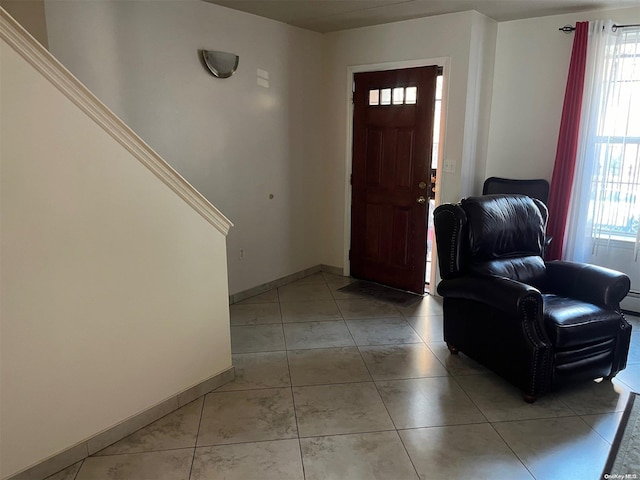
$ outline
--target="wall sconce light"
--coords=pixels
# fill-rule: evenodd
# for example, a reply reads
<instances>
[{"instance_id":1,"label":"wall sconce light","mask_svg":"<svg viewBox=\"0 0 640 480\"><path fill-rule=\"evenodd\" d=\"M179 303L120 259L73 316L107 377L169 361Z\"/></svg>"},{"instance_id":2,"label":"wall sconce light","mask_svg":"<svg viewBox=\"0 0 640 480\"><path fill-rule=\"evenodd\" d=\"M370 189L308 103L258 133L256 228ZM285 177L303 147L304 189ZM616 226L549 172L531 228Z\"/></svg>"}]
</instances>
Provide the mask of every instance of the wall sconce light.
<instances>
[{"instance_id":1,"label":"wall sconce light","mask_svg":"<svg viewBox=\"0 0 640 480\"><path fill-rule=\"evenodd\" d=\"M231 53L217 51L203 50L199 50L203 64L212 75L218 78L228 78L236 71L239 61L239 56Z\"/></svg>"}]
</instances>

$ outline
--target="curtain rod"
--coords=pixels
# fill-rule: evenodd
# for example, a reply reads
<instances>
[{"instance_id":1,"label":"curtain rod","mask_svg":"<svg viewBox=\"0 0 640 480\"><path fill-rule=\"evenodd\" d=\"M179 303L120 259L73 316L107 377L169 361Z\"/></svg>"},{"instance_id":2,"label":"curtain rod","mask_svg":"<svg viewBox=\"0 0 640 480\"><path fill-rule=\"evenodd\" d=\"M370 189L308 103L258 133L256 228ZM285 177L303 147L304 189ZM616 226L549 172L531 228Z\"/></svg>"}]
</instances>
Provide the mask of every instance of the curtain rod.
<instances>
[{"instance_id":1,"label":"curtain rod","mask_svg":"<svg viewBox=\"0 0 640 480\"><path fill-rule=\"evenodd\" d=\"M635 24L619 25L615 24L612 26L612 30L615 31L618 29L623 28L636 27L640 27L640 24ZM576 28L570 25L566 25L562 27L558 29L558 30L568 34L569 33L573 32Z\"/></svg>"}]
</instances>

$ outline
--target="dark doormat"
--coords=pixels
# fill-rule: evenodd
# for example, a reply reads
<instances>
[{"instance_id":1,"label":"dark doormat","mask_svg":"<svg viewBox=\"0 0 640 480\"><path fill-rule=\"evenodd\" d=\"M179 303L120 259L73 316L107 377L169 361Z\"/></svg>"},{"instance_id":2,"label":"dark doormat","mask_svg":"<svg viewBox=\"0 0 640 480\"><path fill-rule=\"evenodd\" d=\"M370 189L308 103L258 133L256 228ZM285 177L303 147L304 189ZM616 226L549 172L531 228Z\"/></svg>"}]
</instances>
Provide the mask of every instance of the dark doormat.
<instances>
[{"instance_id":1,"label":"dark doormat","mask_svg":"<svg viewBox=\"0 0 640 480\"><path fill-rule=\"evenodd\" d=\"M602 478L640 478L640 399L638 393L630 393L629 399L622 418L603 472Z\"/></svg>"},{"instance_id":2,"label":"dark doormat","mask_svg":"<svg viewBox=\"0 0 640 480\"><path fill-rule=\"evenodd\" d=\"M385 302L393 304L397 306L409 306L421 300L423 296L389 287L371 282L359 280L337 290L338 291Z\"/></svg>"}]
</instances>

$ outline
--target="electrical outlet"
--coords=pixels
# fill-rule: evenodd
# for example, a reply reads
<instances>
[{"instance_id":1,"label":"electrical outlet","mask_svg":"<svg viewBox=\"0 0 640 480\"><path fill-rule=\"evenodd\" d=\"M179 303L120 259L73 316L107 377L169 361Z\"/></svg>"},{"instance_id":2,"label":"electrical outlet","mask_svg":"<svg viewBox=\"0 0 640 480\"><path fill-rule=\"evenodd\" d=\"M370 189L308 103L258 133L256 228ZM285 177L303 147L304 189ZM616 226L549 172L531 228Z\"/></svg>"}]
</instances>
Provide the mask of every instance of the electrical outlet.
<instances>
[{"instance_id":1,"label":"electrical outlet","mask_svg":"<svg viewBox=\"0 0 640 480\"><path fill-rule=\"evenodd\" d=\"M245 257L245 250L242 248L240 248L239 253L239 257L237 257L241 260L243 260Z\"/></svg>"},{"instance_id":2,"label":"electrical outlet","mask_svg":"<svg viewBox=\"0 0 640 480\"><path fill-rule=\"evenodd\" d=\"M444 172L449 173L455 173L456 171L456 161L452 159L445 159L444 164Z\"/></svg>"}]
</instances>

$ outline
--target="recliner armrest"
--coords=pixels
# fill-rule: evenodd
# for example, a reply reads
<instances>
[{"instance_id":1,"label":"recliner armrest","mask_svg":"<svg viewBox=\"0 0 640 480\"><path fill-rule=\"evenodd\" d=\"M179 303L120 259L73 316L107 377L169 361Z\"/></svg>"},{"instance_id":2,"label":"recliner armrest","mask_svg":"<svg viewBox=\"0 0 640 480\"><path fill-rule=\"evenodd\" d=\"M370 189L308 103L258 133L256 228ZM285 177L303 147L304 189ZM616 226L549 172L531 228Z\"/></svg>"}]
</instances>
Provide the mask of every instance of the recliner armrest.
<instances>
[{"instance_id":1,"label":"recliner armrest","mask_svg":"<svg viewBox=\"0 0 640 480\"><path fill-rule=\"evenodd\" d=\"M537 306L536 311L542 312L542 296L539 290L529 285L505 277L469 275L442 280L436 289L442 297L451 297L477 301L503 311L512 316L521 315L524 311L524 302L534 302Z\"/></svg>"},{"instance_id":2,"label":"recliner armrest","mask_svg":"<svg viewBox=\"0 0 640 480\"><path fill-rule=\"evenodd\" d=\"M590 264L562 261L552 261L546 263L549 292L573 298L614 309L619 309L619 303L628 293L630 289L630 280L628 276L620 272L606 268Z\"/></svg>"}]
</instances>

